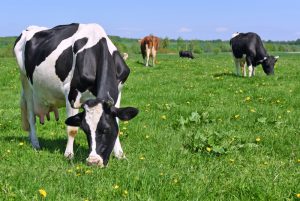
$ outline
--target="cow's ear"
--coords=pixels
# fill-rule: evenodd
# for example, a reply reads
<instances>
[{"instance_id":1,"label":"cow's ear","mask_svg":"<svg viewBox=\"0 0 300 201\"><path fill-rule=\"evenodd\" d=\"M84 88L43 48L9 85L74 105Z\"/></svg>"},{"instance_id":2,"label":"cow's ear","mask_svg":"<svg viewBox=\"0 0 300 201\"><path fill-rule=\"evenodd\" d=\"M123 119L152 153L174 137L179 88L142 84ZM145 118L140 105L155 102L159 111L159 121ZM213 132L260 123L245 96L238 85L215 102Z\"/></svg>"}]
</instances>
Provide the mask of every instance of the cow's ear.
<instances>
[{"instance_id":1,"label":"cow's ear","mask_svg":"<svg viewBox=\"0 0 300 201\"><path fill-rule=\"evenodd\" d=\"M130 120L135 117L138 113L139 111L138 109L133 107L117 108L113 106L112 108L111 106L111 112L117 117L121 120L126 121Z\"/></svg>"},{"instance_id":2,"label":"cow's ear","mask_svg":"<svg viewBox=\"0 0 300 201\"><path fill-rule=\"evenodd\" d=\"M80 112L82 113L79 113L66 119L65 124L67 124L69 126L80 127L83 117L83 113L85 112Z\"/></svg>"},{"instance_id":3,"label":"cow's ear","mask_svg":"<svg viewBox=\"0 0 300 201\"><path fill-rule=\"evenodd\" d=\"M114 53L113 51L113 59L116 66L117 74L116 76L118 81L124 83L128 77L130 73L130 69L129 68L125 62L123 58L120 54L119 51L115 51Z\"/></svg>"},{"instance_id":4,"label":"cow's ear","mask_svg":"<svg viewBox=\"0 0 300 201\"><path fill-rule=\"evenodd\" d=\"M276 56L274 57L276 61L279 59L279 56Z\"/></svg>"}]
</instances>

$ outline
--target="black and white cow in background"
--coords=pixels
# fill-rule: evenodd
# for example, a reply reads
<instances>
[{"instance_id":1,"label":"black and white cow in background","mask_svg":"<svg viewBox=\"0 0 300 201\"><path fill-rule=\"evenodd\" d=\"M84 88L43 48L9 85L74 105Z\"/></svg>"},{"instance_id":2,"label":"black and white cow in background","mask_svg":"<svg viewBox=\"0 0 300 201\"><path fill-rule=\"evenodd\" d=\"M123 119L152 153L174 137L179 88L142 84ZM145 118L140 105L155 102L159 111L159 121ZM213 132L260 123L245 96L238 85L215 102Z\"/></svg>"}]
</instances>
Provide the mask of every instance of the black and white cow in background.
<instances>
[{"instance_id":1,"label":"black and white cow in background","mask_svg":"<svg viewBox=\"0 0 300 201\"><path fill-rule=\"evenodd\" d=\"M40 123L44 124L44 117L50 118L49 113L54 111L56 120L58 120L58 108L66 106L68 119L65 121L67 125L68 140L64 156L71 159L74 155L73 148L74 138L80 126L86 134L89 146L89 155L87 159L87 164L95 164L101 166L105 166L108 162L112 149L116 158L122 158L124 157L118 135L119 130L118 125L118 119L125 120L129 120L137 115L138 110L132 107L120 108L121 92L121 88L129 75L130 70L117 50L101 26L94 24L75 24L57 26L50 29L44 27L30 26L17 38L15 45L14 50L20 70L20 76L22 84L21 103L22 126L24 130L29 131L29 137L34 148L39 149L40 147L38 139L36 135L35 122L37 116L39 117ZM80 107L84 110L78 113Z\"/></svg>"},{"instance_id":2,"label":"black and white cow in background","mask_svg":"<svg viewBox=\"0 0 300 201\"><path fill-rule=\"evenodd\" d=\"M261 38L255 33L248 32L250 33L234 33L231 38L230 43L236 67L236 74L239 75L240 73L240 66L243 61L244 65L243 70L244 76L246 76L246 65L248 66L249 72L249 77L254 76L255 74L255 67L260 64L262 65L264 72L268 75L274 74L274 66L279 56L273 57L275 56L269 56L266 51L263 45Z\"/></svg>"},{"instance_id":3,"label":"black and white cow in background","mask_svg":"<svg viewBox=\"0 0 300 201\"><path fill-rule=\"evenodd\" d=\"M191 51L181 51L183 50L179 51L179 56L181 57L185 57L189 58L194 59L194 57Z\"/></svg>"}]
</instances>

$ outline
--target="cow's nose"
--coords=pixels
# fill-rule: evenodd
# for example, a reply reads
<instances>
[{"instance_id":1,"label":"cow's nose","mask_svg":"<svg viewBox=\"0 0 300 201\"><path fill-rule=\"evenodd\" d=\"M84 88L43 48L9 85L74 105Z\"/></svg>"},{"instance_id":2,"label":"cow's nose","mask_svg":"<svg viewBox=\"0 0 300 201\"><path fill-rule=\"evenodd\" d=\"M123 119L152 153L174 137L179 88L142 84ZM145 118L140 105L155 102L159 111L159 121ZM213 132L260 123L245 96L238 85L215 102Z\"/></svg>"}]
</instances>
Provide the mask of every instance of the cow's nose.
<instances>
[{"instance_id":1,"label":"cow's nose","mask_svg":"<svg viewBox=\"0 0 300 201\"><path fill-rule=\"evenodd\" d=\"M97 154L93 154L93 155L90 154L88 158L86 160L88 165L96 165L100 167L104 167L103 161L102 157Z\"/></svg>"}]
</instances>

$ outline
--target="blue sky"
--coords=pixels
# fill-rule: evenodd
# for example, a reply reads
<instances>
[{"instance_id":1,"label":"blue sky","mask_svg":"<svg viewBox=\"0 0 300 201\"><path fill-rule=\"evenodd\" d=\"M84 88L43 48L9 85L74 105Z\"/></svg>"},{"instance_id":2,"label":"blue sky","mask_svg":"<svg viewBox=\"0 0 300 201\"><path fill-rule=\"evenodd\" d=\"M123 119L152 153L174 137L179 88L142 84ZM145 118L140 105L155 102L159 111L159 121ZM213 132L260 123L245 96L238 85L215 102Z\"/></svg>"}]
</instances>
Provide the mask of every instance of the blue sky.
<instances>
[{"instance_id":1,"label":"blue sky","mask_svg":"<svg viewBox=\"0 0 300 201\"><path fill-rule=\"evenodd\" d=\"M177 39L179 36L185 39L200 39L204 40L217 39L228 40L233 32L256 32L265 40L294 40L300 38L300 0L249 0L245 1L237 0L188 0L184 1L180 0L150 0L146 1L130 0L125 1L117 0L112 1L90 0L51 0L47 1L27 0L4 0L1 2L0 23L0 36L13 36L17 35L29 25L35 25L51 27L61 24L65 24L73 22L90 23L97 23L104 27L104 28L109 35L115 35L132 38L140 38L151 33L160 37L166 37Z\"/></svg>"}]
</instances>

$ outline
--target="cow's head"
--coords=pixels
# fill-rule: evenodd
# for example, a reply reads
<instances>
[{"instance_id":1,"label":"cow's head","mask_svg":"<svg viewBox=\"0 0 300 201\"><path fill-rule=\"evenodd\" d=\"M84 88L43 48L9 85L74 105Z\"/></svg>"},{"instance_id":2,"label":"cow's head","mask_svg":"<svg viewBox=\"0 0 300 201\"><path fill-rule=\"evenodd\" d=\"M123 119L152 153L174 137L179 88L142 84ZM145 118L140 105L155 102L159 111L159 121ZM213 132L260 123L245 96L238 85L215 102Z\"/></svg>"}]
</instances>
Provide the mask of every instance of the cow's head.
<instances>
[{"instance_id":1,"label":"cow's head","mask_svg":"<svg viewBox=\"0 0 300 201\"><path fill-rule=\"evenodd\" d=\"M275 64L277 61L279 57L280 56L266 56L268 57L264 57L264 59L259 61L259 62L257 63L262 64L263 69L266 74L269 75L273 75L274 73L274 68Z\"/></svg>"},{"instance_id":2,"label":"cow's head","mask_svg":"<svg viewBox=\"0 0 300 201\"><path fill-rule=\"evenodd\" d=\"M92 165L106 166L108 162L111 153L115 144L116 139L118 135L119 130L117 120L116 118L127 121L135 117L138 113L138 109L132 107L120 108L116 108L111 101L104 101L96 98L87 101L81 106L83 111L75 115L68 118L65 123L70 126L80 127L85 133L87 137L89 148L89 156L87 159L87 164Z\"/></svg>"}]
</instances>

